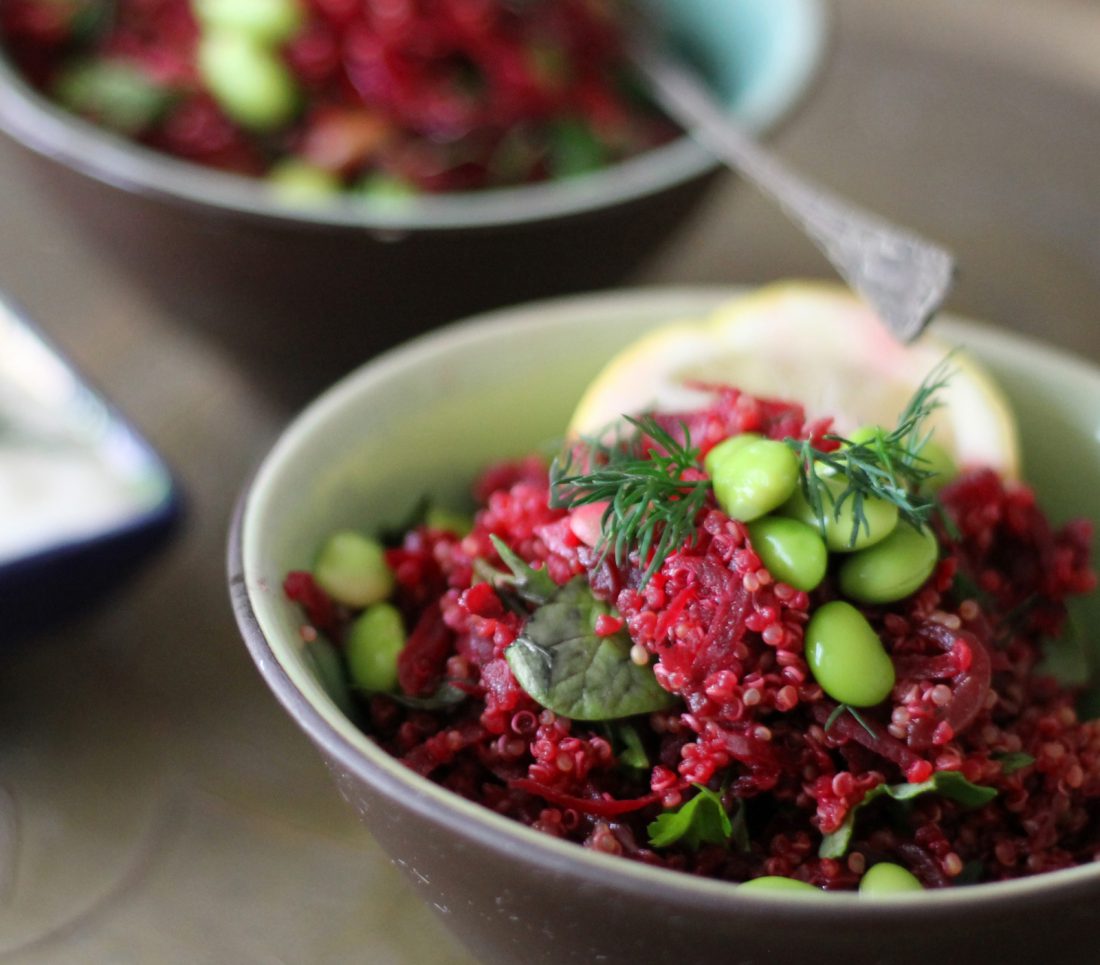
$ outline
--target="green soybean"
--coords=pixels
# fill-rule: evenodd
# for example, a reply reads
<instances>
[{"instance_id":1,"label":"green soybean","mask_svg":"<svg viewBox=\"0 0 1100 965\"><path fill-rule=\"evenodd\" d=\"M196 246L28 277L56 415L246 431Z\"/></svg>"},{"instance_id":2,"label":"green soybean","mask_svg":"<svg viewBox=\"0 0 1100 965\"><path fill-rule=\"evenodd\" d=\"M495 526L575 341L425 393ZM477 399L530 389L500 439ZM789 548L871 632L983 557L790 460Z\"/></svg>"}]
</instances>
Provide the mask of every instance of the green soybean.
<instances>
[{"instance_id":1,"label":"green soybean","mask_svg":"<svg viewBox=\"0 0 1100 965\"><path fill-rule=\"evenodd\" d=\"M198 43L197 60L200 76L210 92L228 116L244 127L259 131L267 131L281 126L293 118L300 106L299 90L290 71L274 51L244 35L220 30L204 34Z\"/></svg>"},{"instance_id":2,"label":"green soybean","mask_svg":"<svg viewBox=\"0 0 1100 965\"><path fill-rule=\"evenodd\" d=\"M469 533L473 527L473 521L470 516L442 507L430 506L426 513L424 522L427 527L452 533L458 536L463 536Z\"/></svg>"},{"instance_id":3,"label":"green soybean","mask_svg":"<svg viewBox=\"0 0 1100 965\"><path fill-rule=\"evenodd\" d=\"M779 516L765 516L750 523L748 527L753 548L773 578L799 590L810 591L820 583L826 572L828 556L825 544L817 530L797 520Z\"/></svg>"},{"instance_id":4,"label":"green soybean","mask_svg":"<svg viewBox=\"0 0 1100 965\"><path fill-rule=\"evenodd\" d=\"M59 102L74 112L93 118L100 124L130 136L138 135L160 119L169 107L176 95L172 89L157 82L137 67L120 60L103 59L78 63L62 71L54 85L52 92Z\"/></svg>"},{"instance_id":5,"label":"green soybean","mask_svg":"<svg viewBox=\"0 0 1100 965\"><path fill-rule=\"evenodd\" d=\"M881 862L868 869L860 881L859 890L860 894L881 895L925 890L920 881L910 872L902 866L887 862Z\"/></svg>"},{"instance_id":6,"label":"green soybean","mask_svg":"<svg viewBox=\"0 0 1100 965\"><path fill-rule=\"evenodd\" d=\"M784 503L795 489L799 475L799 461L794 451L784 443L761 438L742 446L717 463L711 481L718 504L731 518L747 522L764 515Z\"/></svg>"},{"instance_id":7,"label":"green soybean","mask_svg":"<svg viewBox=\"0 0 1100 965\"><path fill-rule=\"evenodd\" d=\"M922 586L934 570L938 557L938 546L935 537L927 527L916 528L903 520L883 541L848 556L839 569L838 578L840 590L846 597L865 603L887 603L905 598Z\"/></svg>"},{"instance_id":8,"label":"green soybean","mask_svg":"<svg viewBox=\"0 0 1100 965\"><path fill-rule=\"evenodd\" d=\"M380 543L351 529L333 533L323 545L314 564L313 575L319 586L338 602L353 607L364 607L385 599L393 591L394 577L384 558L384 549Z\"/></svg>"},{"instance_id":9,"label":"green soybean","mask_svg":"<svg viewBox=\"0 0 1100 965\"><path fill-rule=\"evenodd\" d=\"M191 0L191 6L196 19L204 30L235 33L261 44L276 46L288 40L297 32L304 22L304 11L299 0Z\"/></svg>"},{"instance_id":10,"label":"green soybean","mask_svg":"<svg viewBox=\"0 0 1100 965\"><path fill-rule=\"evenodd\" d=\"M763 437L756 433L743 433L729 437L716 445L708 452L704 460L704 470L712 479L717 473L722 465L736 453L751 443L760 441Z\"/></svg>"},{"instance_id":11,"label":"green soybean","mask_svg":"<svg viewBox=\"0 0 1100 965\"><path fill-rule=\"evenodd\" d=\"M823 605L813 613L805 631L805 649L807 662L815 678L824 691L836 701L858 707L868 707L878 704L888 696L895 683L894 667L874 629L856 608L844 601L833 601Z\"/></svg>"},{"instance_id":12,"label":"green soybean","mask_svg":"<svg viewBox=\"0 0 1100 965\"><path fill-rule=\"evenodd\" d=\"M782 514L799 520L815 529L822 535L829 550L837 553L854 552L875 544L885 538L897 526L898 510L894 504L873 496L863 497L862 512L867 524L855 525L855 498L851 495L844 499L838 514L835 506L847 487L845 480L819 475L818 481L827 493L823 499L824 527L800 488L796 488L779 510Z\"/></svg>"},{"instance_id":13,"label":"green soybean","mask_svg":"<svg viewBox=\"0 0 1100 965\"><path fill-rule=\"evenodd\" d=\"M339 193L341 185L339 178L327 170L293 158L287 158L274 165L268 173L267 178L270 185L280 199L290 204L301 203L309 203L333 197Z\"/></svg>"},{"instance_id":14,"label":"green soybean","mask_svg":"<svg viewBox=\"0 0 1100 965\"><path fill-rule=\"evenodd\" d=\"M739 890L762 891L771 891L810 892L821 895L821 890L806 882L796 879L780 876L771 875L757 878L745 882L739 886Z\"/></svg>"},{"instance_id":15,"label":"green soybean","mask_svg":"<svg viewBox=\"0 0 1100 965\"><path fill-rule=\"evenodd\" d=\"M345 645L345 654L349 675L354 686L370 692L389 692L396 689L398 678L398 658L406 642L406 633L400 612L390 603L376 603L365 610L350 627Z\"/></svg>"},{"instance_id":16,"label":"green soybean","mask_svg":"<svg viewBox=\"0 0 1100 965\"><path fill-rule=\"evenodd\" d=\"M927 493L934 493L953 480L958 474L958 468L954 460L948 451L933 440L928 440L918 453L921 461L916 464L923 470L934 473L921 484L921 491Z\"/></svg>"}]
</instances>

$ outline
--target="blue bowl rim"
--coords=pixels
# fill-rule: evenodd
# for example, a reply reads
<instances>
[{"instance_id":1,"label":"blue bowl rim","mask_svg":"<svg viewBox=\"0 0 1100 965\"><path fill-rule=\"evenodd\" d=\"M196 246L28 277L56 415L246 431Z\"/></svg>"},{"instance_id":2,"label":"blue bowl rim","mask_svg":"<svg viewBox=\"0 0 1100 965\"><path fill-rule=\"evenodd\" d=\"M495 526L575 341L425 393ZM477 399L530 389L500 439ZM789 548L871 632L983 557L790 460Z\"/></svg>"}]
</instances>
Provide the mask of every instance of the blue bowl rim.
<instances>
[{"instance_id":1,"label":"blue bowl rim","mask_svg":"<svg viewBox=\"0 0 1100 965\"><path fill-rule=\"evenodd\" d=\"M143 196L224 210L241 216L284 224L350 228L383 233L500 227L567 218L621 205L704 176L720 168L717 160L687 136L597 172L559 182L416 198L399 207L366 201L297 208L276 200L262 184L181 161L120 138L65 111L29 87L0 54L0 129L29 149L103 183ZM831 16L823 0L781 0L793 27L765 96L755 98L742 119L746 128L758 136L772 130L802 101L823 63L831 34Z\"/></svg>"},{"instance_id":2,"label":"blue bowl rim","mask_svg":"<svg viewBox=\"0 0 1100 965\"><path fill-rule=\"evenodd\" d=\"M17 300L0 291L0 310L15 318L41 340L49 352L64 365L79 383L93 393L105 409L110 419L124 428L138 446L147 462L165 481L164 495L159 501L124 518L115 524L74 539L63 539L49 543L27 553L0 561L0 587L6 579L37 570L46 570L65 563L77 557L111 547L124 540L144 532L169 532L184 515L186 503L176 475L158 451L118 407L31 318L29 314Z\"/></svg>"},{"instance_id":3,"label":"blue bowl rim","mask_svg":"<svg viewBox=\"0 0 1100 965\"><path fill-rule=\"evenodd\" d=\"M680 907L718 914L735 909L757 908L762 915L780 912L791 921L831 920L843 913L846 923L858 927L884 927L899 916L908 918L918 910L963 921L978 909L996 903L1006 915L1042 900L1044 908L1094 895L1100 882L1100 864L1087 864L1022 878L970 887L890 895L870 901L854 892L830 893L824 901L818 895L781 892L741 892L732 884L641 864L560 841L464 800L399 766L385 768L341 734L295 685L266 636L251 603L244 567L244 519L255 484L278 442L245 486L235 508L228 535L227 566L229 594L238 629L260 673L280 703L316 745L330 766L364 783L402 809L496 853L571 879L595 879L608 888L653 903L655 882L661 885L660 898ZM590 294L570 295L484 312L418 337L377 356L336 383L296 416L285 431L340 399L365 372L395 363L409 352L438 339L462 334L488 339L531 323L534 311L599 307L622 299L628 288ZM966 318L945 318L949 330L1009 343L1016 351L1051 360L1068 372L1100 381L1100 367L1025 336L1005 333ZM653 298L687 295L717 301L746 293L744 286L660 286L642 290ZM456 808L440 802L442 798L464 803Z\"/></svg>"}]
</instances>

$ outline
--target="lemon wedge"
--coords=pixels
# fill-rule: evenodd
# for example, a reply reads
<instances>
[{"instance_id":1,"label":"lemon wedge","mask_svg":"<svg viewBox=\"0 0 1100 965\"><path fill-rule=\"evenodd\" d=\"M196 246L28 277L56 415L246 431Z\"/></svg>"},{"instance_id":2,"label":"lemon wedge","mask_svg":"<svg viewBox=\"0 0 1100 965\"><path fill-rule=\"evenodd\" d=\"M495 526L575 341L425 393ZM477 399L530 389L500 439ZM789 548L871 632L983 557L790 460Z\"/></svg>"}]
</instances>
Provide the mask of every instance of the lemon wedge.
<instances>
[{"instance_id":1,"label":"lemon wedge","mask_svg":"<svg viewBox=\"0 0 1100 965\"><path fill-rule=\"evenodd\" d=\"M597 434L624 415L653 411L685 411L711 404L714 394L690 383L729 384L753 395L800 402L810 418L833 417L835 431L845 435L867 424L892 427L922 381L953 349L928 333L911 346L896 342L872 310L843 287L817 282L784 282L767 286L720 307L708 319L679 322L660 328L627 346L606 365L583 395L570 423L570 434ZM936 442L962 467L989 466L1010 479L1019 476L1019 450L1016 424L1008 403L990 376L962 348L950 357L951 380L938 396L942 404L930 418Z\"/></svg>"}]
</instances>

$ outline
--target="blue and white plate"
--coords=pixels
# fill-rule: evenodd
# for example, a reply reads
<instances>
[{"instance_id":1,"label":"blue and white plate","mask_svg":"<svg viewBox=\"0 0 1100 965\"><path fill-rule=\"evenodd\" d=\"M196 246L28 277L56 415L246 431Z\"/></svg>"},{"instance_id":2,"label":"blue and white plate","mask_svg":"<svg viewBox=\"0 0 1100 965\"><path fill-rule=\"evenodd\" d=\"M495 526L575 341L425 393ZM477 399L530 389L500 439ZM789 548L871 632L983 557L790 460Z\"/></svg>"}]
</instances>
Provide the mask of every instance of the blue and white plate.
<instances>
[{"instance_id":1,"label":"blue and white plate","mask_svg":"<svg viewBox=\"0 0 1100 965\"><path fill-rule=\"evenodd\" d=\"M101 597L165 540L180 515L180 497L171 474L155 451L104 398L85 383L75 369L12 305L0 297L0 648L14 639L41 630Z\"/></svg>"}]
</instances>

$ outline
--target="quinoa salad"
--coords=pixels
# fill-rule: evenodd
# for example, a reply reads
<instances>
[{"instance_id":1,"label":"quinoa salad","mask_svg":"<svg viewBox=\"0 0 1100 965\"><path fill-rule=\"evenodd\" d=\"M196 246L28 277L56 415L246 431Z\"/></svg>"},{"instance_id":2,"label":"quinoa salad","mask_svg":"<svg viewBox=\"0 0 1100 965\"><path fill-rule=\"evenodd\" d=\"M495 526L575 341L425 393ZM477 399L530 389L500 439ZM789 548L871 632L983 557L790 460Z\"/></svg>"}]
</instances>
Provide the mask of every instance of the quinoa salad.
<instances>
[{"instance_id":1,"label":"quinoa salad","mask_svg":"<svg viewBox=\"0 0 1100 965\"><path fill-rule=\"evenodd\" d=\"M1043 671L1045 647L1070 632L1066 600L1094 589L1087 521L1052 528L1028 486L981 466L957 467L926 426L951 371L950 359L927 376L895 424L836 435L827 413L807 413L797 404L712 385L710 405L690 412L644 414L596 436L570 439L551 466L539 456L489 466L473 486L473 517L429 505L392 531L331 533L311 570L288 573L283 591L301 609L303 648L334 699L378 744L412 770L461 796L546 834L627 859L756 888L888 892L963 886L1014 878L1090 862L1100 856L1100 722L1078 719L1075 691Z\"/></svg>"},{"instance_id":2,"label":"quinoa salad","mask_svg":"<svg viewBox=\"0 0 1100 965\"><path fill-rule=\"evenodd\" d=\"M33 85L66 108L139 143L187 161L267 181L286 200L308 201L338 195L396 200L422 192L451 192L565 178L594 170L670 140L680 131L649 103L623 57L619 0L396 0L382 4L344 0L6 0L0 7L0 39L13 63Z\"/></svg>"}]
</instances>

